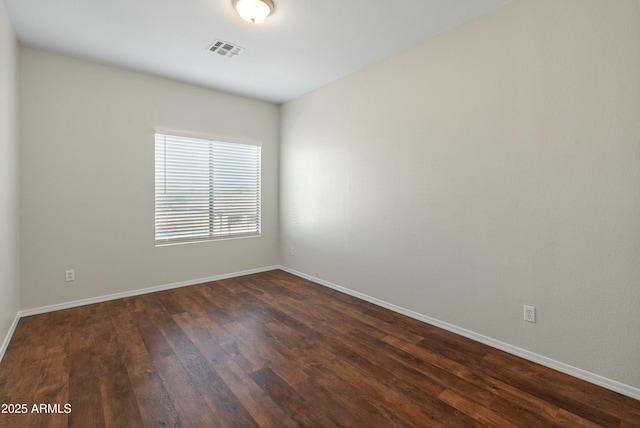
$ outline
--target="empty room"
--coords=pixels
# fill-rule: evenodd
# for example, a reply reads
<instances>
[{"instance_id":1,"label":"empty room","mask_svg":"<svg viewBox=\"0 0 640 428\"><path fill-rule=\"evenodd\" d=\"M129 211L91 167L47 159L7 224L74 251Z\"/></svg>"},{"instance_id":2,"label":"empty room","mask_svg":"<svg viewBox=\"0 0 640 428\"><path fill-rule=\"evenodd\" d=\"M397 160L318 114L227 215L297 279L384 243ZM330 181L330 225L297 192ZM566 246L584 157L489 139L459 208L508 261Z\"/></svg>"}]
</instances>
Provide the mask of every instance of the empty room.
<instances>
[{"instance_id":1,"label":"empty room","mask_svg":"<svg viewBox=\"0 0 640 428\"><path fill-rule=\"evenodd\" d=\"M640 0L135 0L0 0L0 428L41 427L640 427Z\"/></svg>"}]
</instances>

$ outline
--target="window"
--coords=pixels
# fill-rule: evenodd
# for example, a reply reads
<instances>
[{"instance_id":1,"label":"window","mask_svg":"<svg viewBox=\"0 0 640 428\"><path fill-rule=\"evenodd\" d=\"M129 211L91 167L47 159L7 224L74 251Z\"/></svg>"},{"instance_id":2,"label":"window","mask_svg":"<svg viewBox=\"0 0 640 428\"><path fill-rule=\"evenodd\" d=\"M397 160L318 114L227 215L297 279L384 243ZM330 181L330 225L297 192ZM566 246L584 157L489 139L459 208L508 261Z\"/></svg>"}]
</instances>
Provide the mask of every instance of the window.
<instances>
[{"instance_id":1,"label":"window","mask_svg":"<svg viewBox=\"0 0 640 428\"><path fill-rule=\"evenodd\" d=\"M157 246L167 244L260 235L261 146L198 139L155 133L155 242Z\"/></svg>"}]
</instances>

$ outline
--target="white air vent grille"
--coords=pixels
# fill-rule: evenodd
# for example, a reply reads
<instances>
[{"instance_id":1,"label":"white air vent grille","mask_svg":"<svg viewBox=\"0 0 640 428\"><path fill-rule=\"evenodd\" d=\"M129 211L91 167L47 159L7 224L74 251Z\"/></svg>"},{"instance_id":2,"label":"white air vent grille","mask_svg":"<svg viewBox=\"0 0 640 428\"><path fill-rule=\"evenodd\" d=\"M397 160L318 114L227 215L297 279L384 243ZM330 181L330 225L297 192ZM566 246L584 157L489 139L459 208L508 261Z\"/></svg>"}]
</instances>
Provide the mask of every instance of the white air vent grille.
<instances>
[{"instance_id":1,"label":"white air vent grille","mask_svg":"<svg viewBox=\"0 0 640 428\"><path fill-rule=\"evenodd\" d=\"M209 51L213 52L225 57L231 58L241 53L244 49L236 45L220 40L215 40L208 48Z\"/></svg>"}]
</instances>

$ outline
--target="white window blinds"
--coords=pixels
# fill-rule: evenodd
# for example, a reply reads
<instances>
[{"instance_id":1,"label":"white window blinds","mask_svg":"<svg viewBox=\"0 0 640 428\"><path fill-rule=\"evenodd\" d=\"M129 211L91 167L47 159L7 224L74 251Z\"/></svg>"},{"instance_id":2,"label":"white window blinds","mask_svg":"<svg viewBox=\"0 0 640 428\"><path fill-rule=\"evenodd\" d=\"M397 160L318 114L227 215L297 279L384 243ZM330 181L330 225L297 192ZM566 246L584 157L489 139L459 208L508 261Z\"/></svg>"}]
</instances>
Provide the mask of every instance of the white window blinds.
<instances>
[{"instance_id":1,"label":"white window blinds","mask_svg":"<svg viewBox=\"0 0 640 428\"><path fill-rule=\"evenodd\" d=\"M240 144L168 135L156 133L155 138L155 244L161 245L174 243L260 235L260 222L261 146Z\"/></svg>"}]
</instances>

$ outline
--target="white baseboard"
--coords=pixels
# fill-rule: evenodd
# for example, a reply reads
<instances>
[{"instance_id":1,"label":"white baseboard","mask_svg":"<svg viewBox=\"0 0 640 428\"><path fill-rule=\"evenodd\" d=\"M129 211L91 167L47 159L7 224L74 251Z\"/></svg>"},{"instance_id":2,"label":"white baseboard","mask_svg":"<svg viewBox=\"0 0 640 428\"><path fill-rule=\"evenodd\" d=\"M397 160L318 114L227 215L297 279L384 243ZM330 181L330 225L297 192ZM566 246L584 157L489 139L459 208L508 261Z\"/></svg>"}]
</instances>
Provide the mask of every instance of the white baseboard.
<instances>
[{"instance_id":1,"label":"white baseboard","mask_svg":"<svg viewBox=\"0 0 640 428\"><path fill-rule=\"evenodd\" d=\"M18 314L19 317L23 317L45 313L86 305L145 294L182 287L220 280L258 273L281 268L278 265L248 270L185 281L124 292L101 296L46 306L31 309L21 310Z\"/></svg>"},{"instance_id":2,"label":"white baseboard","mask_svg":"<svg viewBox=\"0 0 640 428\"><path fill-rule=\"evenodd\" d=\"M11 325L9 330L0 348L0 360L1 362L7 349L9 345L11 339L16 328L20 318L20 314L18 313L17 313L12 324Z\"/></svg>"},{"instance_id":3,"label":"white baseboard","mask_svg":"<svg viewBox=\"0 0 640 428\"><path fill-rule=\"evenodd\" d=\"M572 366L512 345L454 325L439 320L392 304L356 291L343 287L307 274L282 266L278 267L284 271L327 287L401 314L490 346L533 362L586 381L635 399L640 400L640 389L622 383Z\"/></svg>"}]
</instances>

